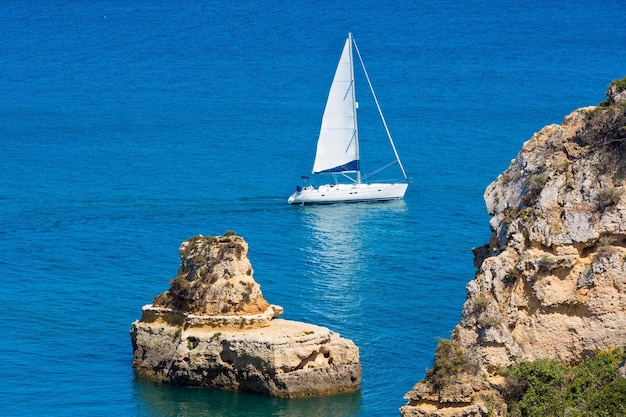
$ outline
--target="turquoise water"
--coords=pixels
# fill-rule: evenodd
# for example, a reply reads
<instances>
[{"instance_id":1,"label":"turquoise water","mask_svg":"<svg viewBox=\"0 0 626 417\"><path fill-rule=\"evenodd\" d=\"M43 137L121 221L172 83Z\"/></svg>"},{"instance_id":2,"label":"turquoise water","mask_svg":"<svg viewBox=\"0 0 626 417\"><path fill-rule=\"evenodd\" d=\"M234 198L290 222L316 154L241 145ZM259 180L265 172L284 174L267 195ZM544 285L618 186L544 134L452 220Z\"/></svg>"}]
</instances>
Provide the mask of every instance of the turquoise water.
<instances>
[{"instance_id":1,"label":"turquoise water","mask_svg":"<svg viewBox=\"0 0 626 417\"><path fill-rule=\"evenodd\" d=\"M0 98L0 201L1 341L0 415L249 416L396 416L404 395L431 365L437 337L448 337L459 319L467 282L473 278L471 248L486 243L490 234L482 194L534 131L557 122L575 108L599 103L610 80L626 75L626 30L622 24L625 2L486 1L466 2L198 2L138 1L126 6L120 2L7 1L0 5ZM133 376L129 324L140 317L141 307L167 288L179 265L178 246L195 234L219 234L232 229L247 240L255 277L268 301L285 307L284 318L324 325L357 342L362 354L363 380L360 393L307 400L276 400L261 396L164 386ZM327 90L348 30L354 33L404 164L413 181L403 202L292 208L285 201L310 168ZM363 140L373 159L385 148ZM369 109L364 105L360 117L364 131L375 128L365 122Z\"/></svg>"}]
</instances>

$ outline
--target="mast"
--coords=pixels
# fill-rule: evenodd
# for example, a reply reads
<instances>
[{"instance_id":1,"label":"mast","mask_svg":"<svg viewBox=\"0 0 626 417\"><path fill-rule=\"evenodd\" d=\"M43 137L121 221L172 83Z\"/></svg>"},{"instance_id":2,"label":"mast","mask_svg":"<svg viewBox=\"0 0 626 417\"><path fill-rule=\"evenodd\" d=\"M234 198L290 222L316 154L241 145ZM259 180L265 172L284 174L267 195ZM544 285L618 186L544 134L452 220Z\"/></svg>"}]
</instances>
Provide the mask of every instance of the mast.
<instances>
[{"instance_id":1,"label":"mast","mask_svg":"<svg viewBox=\"0 0 626 417\"><path fill-rule=\"evenodd\" d=\"M356 179L356 184L361 184L360 157L357 116L357 107L358 105L356 99L354 70L353 49L352 45L356 46L353 39L351 32L348 32L348 37L350 45L349 56L351 77L352 91L353 114L354 120L354 134L356 153L357 162Z\"/></svg>"}]
</instances>

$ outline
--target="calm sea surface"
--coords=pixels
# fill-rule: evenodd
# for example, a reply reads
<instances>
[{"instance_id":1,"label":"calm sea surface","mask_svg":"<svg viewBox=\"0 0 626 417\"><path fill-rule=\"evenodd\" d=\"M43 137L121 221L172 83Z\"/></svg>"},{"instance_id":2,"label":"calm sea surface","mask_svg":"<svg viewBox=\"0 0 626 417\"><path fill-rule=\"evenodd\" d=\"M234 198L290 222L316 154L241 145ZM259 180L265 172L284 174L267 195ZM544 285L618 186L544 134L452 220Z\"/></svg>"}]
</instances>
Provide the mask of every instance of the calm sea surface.
<instances>
[{"instance_id":1,"label":"calm sea surface","mask_svg":"<svg viewBox=\"0 0 626 417\"><path fill-rule=\"evenodd\" d=\"M482 193L536 130L560 120L574 108L600 103L609 81L626 75L625 1L500 1L444 2L420 1L193 1L6 1L0 5L0 307L1 339L0 414L30 416L395 416L409 391L431 365L438 336L447 338L459 319L467 282L474 277L471 248L488 242L490 233ZM232 229L248 241L254 275L268 301L285 307L284 318L323 325L356 342L361 352L363 379L360 393L307 400L280 400L254 395L164 386L135 377L131 364L130 324L141 316L141 307L167 288L179 265L179 243L195 234L220 234ZM402 160L413 181L403 202L292 208L285 201L310 168L327 91L348 30L352 31L363 55ZM367 142L378 126L365 120L375 112L363 102L361 114L365 170L378 168L368 162L387 158L384 140Z\"/></svg>"}]
</instances>

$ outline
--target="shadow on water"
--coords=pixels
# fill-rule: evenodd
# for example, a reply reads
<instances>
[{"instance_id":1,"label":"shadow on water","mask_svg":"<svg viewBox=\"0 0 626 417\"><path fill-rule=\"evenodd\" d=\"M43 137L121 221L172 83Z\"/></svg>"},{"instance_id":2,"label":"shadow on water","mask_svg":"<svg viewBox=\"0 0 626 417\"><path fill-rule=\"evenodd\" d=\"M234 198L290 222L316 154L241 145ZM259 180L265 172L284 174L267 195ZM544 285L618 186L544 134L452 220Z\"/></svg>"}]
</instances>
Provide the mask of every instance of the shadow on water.
<instances>
[{"instance_id":1,"label":"shadow on water","mask_svg":"<svg viewBox=\"0 0 626 417\"><path fill-rule=\"evenodd\" d=\"M134 388L138 409L137 415L190 417L197 416L227 417L238 416L253 417L257 416L296 417L320 416L335 417L347 417L360 415L362 401L360 392L330 396L301 399L278 399L255 394L223 391L206 388L182 387L161 384L139 377L134 380Z\"/></svg>"}]
</instances>

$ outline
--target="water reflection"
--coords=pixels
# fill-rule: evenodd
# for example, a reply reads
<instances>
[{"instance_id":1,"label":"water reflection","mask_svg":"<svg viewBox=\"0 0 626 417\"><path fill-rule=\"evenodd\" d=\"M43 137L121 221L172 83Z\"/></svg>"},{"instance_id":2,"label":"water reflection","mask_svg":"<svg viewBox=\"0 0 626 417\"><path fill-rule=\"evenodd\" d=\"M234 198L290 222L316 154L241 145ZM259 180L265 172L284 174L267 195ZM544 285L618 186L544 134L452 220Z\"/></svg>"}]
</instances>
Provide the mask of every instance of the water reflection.
<instances>
[{"instance_id":1,"label":"water reflection","mask_svg":"<svg viewBox=\"0 0 626 417\"><path fill-rule=\"evenodd\" d=\"M333 396L302 399L280 399L247 393L229 392L205 388L180 387L161 384L141 378L135 378L134 389L139 416L165 416L188 417L202 416L223 417L241 416L252 417L265 417L269 416L284 417L303 417L316 416L343 417L358 416L361 412L361 396L360 392Z\"/></svg>"},{"instance_id":2,"label":"water reflection","mask_svg":"<svg viewBox=\"0 0 626 417\"><path fill-rule=\"evenodd\" d=\"M372 261L381 255L377 248L381 240L394 231L398 215L407 211L404 200L385 203L359 204L340 204L324 206L307 206L299 208L302 226L307 231L303 248L305 267L303 272L311 291L309 299L310 308L327 319L327 325L343 327L346 319L357 319L362 313L362 302L372 277Z\"/></svg>"},{"instance_id":3,"label":"water reflection","mask_svg":"<svg viewBox=\"0 0 626 417\"><path fill-rule=\"evenodd\" d=\"M342 205L304 207L302 215L303 224L310 232L310 245L304 249L307 256L306 260L319 267L327 274L345 277L350 277L361 268L365 266L361 259L363 244L363 219L366 214L364 210L365 204L357 204L347 205Z\"/></svg>"}]
</instances>

